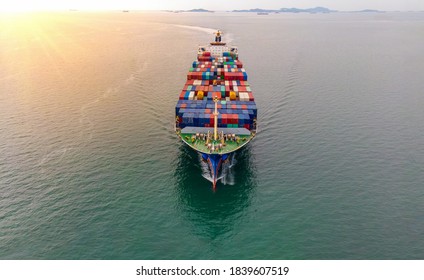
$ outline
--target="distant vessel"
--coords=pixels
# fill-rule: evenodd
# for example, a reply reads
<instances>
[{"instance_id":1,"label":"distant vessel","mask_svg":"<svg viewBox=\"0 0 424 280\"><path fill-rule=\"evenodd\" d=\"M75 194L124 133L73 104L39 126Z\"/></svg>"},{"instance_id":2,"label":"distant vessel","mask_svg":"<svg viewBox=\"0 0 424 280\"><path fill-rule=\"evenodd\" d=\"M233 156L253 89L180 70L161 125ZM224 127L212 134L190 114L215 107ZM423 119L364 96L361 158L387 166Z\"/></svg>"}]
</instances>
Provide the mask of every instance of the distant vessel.
<instances>
[{"instance_id":1,"label":"distant vessel","mask_svg":"<svg viewBox=\"0 0 424 280\"><path fill-rule=\"evenodd\" d=\"M238 60L238 49L234 46L229 46L220 40L222 32L218 30L215 37L215 41L206 46L198 47L197 59L189 70L186 83L180 94L176 109L175 130L183 142L202 155L202 159L208 163L214 188L215 188L222 168L222 164L230 160L232 155L255 137L257 129L257 109L253 94L247 80L248 76L241 61Z\"/></svg>"},{"instance_id":2,"label":"distant vessel","mask_svg":"<svg viewBox=\"0 0 424 280\"><path fill-rule=\"evenodd\" d=\"M257 15L268 15L268 13L266 12L258 12Z\"/></svg>"}]
</instances>

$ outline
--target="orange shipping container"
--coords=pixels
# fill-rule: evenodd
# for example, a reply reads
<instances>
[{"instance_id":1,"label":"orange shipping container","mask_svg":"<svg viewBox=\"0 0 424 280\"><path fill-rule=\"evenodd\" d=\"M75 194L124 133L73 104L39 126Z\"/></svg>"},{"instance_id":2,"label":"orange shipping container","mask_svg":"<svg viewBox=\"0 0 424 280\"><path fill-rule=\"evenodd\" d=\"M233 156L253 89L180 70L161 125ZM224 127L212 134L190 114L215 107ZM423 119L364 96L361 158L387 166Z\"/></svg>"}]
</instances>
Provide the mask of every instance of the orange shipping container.
<instances>
[{"instance_id":1,"label":"orange shipping container","mask_svg":"<svg viewBox=\"0 0 424 280\"><path fill-rule=\"evenodd\" d=\"M212 95L213 100L216 96L220 101L221 97L221 92L213 92Z\"/></svg>"}]
</instances>

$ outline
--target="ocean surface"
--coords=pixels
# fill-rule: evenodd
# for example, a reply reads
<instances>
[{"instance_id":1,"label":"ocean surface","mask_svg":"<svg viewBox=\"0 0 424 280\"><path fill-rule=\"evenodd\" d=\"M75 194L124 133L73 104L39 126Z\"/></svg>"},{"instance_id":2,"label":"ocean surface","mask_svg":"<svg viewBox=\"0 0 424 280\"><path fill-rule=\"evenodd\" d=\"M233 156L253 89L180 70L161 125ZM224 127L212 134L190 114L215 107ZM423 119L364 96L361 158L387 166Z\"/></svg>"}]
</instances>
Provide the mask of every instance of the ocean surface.
<instances>
[{"instance_id":1,"label":"ocean surface","mask_svg":"<svg viewBox=\"0 0 424 280\"><path fill-rule=\"evenodd\" d=\"M265 16L243 13L211 13L68 12L45 14L0 15L0 259L424 259L424 13L404 13L272 14ZM248 146L237 153L234 164L214 193L197 153L184 146L173 132L175 105L191 64L196 58L197 46L211 42L215 28L224 31L223 40L238 46L259 110L259 134Z\"/></svg>"}]
</instances>

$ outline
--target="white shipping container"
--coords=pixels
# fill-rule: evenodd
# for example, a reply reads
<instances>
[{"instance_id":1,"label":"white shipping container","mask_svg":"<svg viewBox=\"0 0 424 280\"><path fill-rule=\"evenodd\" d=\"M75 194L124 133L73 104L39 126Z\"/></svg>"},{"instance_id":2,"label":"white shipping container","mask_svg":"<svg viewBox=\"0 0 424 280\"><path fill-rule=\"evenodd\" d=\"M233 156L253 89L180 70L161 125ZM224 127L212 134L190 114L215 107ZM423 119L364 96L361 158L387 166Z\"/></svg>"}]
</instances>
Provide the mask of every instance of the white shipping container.
<instances>
[{"instance_id":1,"label":"white shipping container","mask_svg":"<svg viewBox=\"0 0 424 280\"><path fill-rule=\"evenodd\" d=\"M240 101L249 101L249 96L247 92L240 92Z\"/></svg>"},{"instance_id":2,"label":"white shipping container","mask_svg":"<svg viewBox=\"0 0 424 280\"><path fill-rule=\"evenodd\" d=\"M239 97L240 101L244 101L245 96L244 98L244 92L240 92L239 95Z\"/></svg>"},{"instance_id":3,"label":"white shipping container","mask_svg":"<svg viewBox=\"0 0 424 280\"><path fill-rule=\"evenodd\" d=\"M194 91L190 91L189 96L189 100L194 100L195 92Z\"/></svg>"}]
</instances>

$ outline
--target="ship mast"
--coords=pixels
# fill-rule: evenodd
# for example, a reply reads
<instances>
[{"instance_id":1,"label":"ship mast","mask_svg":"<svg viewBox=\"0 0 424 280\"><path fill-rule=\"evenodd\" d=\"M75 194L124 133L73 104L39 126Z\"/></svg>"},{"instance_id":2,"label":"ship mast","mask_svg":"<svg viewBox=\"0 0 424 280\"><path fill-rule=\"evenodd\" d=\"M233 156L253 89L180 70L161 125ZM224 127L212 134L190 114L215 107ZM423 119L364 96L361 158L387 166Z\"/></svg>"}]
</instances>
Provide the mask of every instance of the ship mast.
<instances>
[{"instance_id":1,"label":"ship mast","mask_svg":"<svg viewBox=\"0 0 424 280\"><path fill-rule=\"evenodd\" d=\"M213 101L215 102L214 120L214 140L216 141L218 137L218 133L217 129L218 123L218 113L217 106L218 98L215 96Z\"/></svg>"}]
</instances>

